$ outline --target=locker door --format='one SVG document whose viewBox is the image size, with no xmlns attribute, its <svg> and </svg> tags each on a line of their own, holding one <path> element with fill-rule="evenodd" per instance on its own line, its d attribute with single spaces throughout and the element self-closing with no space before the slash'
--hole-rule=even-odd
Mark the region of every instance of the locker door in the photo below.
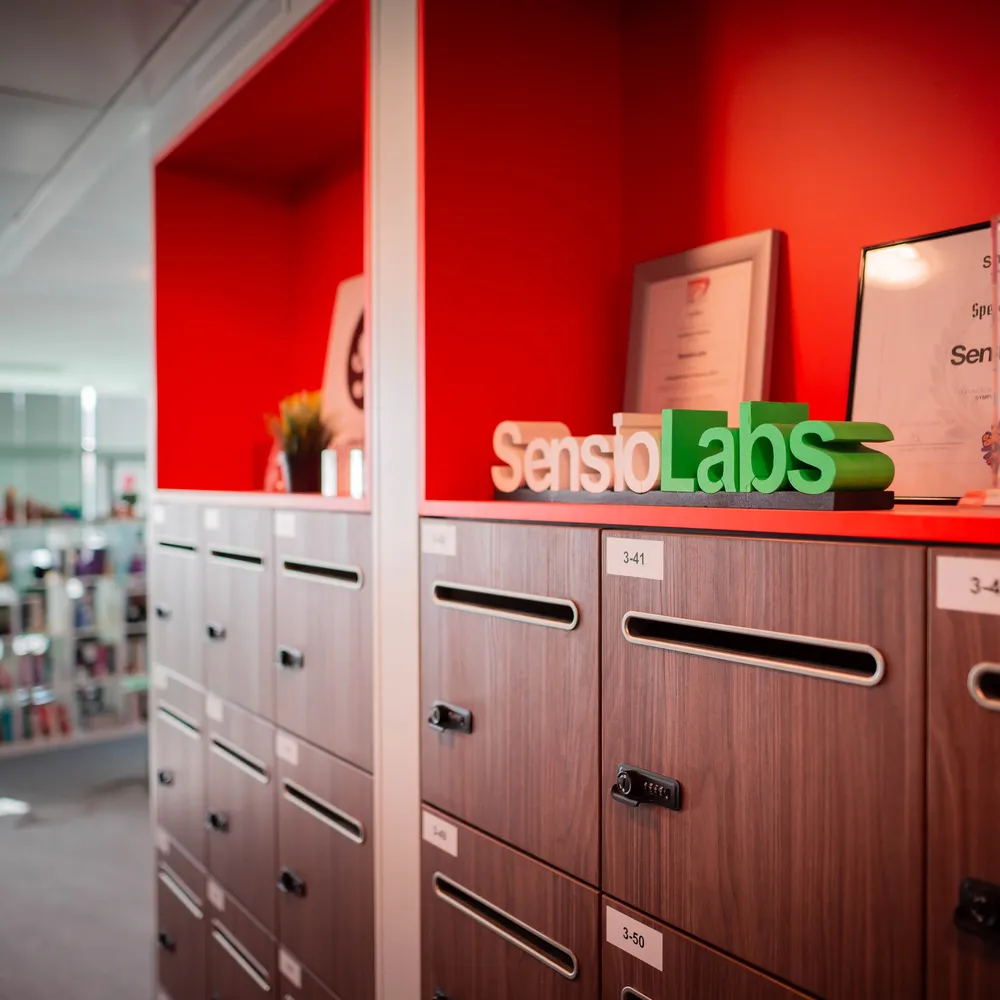
<svg viewBox="0 0 1000 1000">
<path fill-rule="evenodd" d="M 175 848 L 161 855 L 157 868 L 157 962 L 159 987 L 173 1000 L 201 1000 L 206 996 L 207 984 L 206 951 L 206 923 L 204 911 L 204 875 Z"/>
<path fill-rule="evenodd" d="M 1000 597 L 993 589 L 1000 578 L 1000 554 L 995 550 L 941 550 L 930 552 L 929 777 L 928 802 L 928 996 L 938 1000 L 985 1000 L 996 997 L 1000 982 L 1000 779 L 996 776 L 1000 749 Z"/>
<path fill-rule="evenodd" d="M 213 1000 L 257 1000 L 274 996 L 277 982 L 276 947 L 273 937 L 229 896 L 225 895 L 222 900 L 222 908 L 214 907 L 209 911 L 210 916 L 208 948 L 210 989 Z"/>
<path fill-rule="evenodd" d="M 279 949 L 278 962 L 282 1000 L 337 1000 L 336 996 L 328 989 L 285 948 Z"/>
</svg>

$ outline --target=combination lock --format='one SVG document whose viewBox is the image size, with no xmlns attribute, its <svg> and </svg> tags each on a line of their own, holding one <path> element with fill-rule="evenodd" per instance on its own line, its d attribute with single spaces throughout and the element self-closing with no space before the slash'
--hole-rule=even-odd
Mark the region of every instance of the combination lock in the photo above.
<svg viewBox="0 0 1000 1000">
<path fill-rule="evenodd" d="M 633 807 L 637 807 L 644 804 L 658 805 L 674 811 L 681 810 L 682 790 L 681 785 L 676 779 L 664 776 L 622 763 L 619 767 L 615 786 L 611 790 L 611 795 L 614 800 Z"/>
<path fill-rule="evenodd" d="M 1000 886 L 972 878 L 964 878 L 960 884 L 958 905 L 953 914 L 954 924 L 959 930 L 973 935 L 992 945 L 1000 945 Z"/>
<path fill-rule="evenodd" d="M 471 734 L 473 729 L 472 711 L 440 701 L 434 701 L 427 723 L 430 728 L 437 732 L 453 731 L 465 734 Z"/>
</svg>

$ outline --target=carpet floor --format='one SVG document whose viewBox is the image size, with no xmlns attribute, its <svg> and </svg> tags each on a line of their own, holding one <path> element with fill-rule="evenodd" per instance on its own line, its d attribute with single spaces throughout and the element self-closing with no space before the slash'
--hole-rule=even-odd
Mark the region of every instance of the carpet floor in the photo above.
<svg viewBox="0 0 1000 1000">
<path fill-rule="evenodd" d="M 0 796 L 28 801 L 32 810 L 28 816 L 0 818 L 0 1000 L 149 1000 L 153 995 L 154 884 L 147 778 L 147 747 L 144 735 L 111 742 L 0 760 Z"/>
</svg>

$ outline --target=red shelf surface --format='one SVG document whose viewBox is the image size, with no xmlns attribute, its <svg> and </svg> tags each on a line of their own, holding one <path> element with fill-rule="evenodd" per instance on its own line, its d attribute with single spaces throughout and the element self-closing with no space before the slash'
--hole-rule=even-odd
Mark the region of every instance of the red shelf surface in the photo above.
<svg viewBox="0 0 1000 1000">
<path fill-rule="evenodd" d="M 367 0 L 329 0 L 159 156 L 155 166 L 156 338 L 158 489 L 252 492 L 261 489 L 271 444 L 264 420 L 290 392 L 321 387 L 337 283 L 366 270 Z"/>
<path fill-rule="evenodd" d="M 455 519 L 502 520 L 572 524 L 641 529 L 696 531 L 726 534 L 748 534 L 929 543 L 933 544 L 1000 545 L 1000 509 L 976 509 L 926 505 L 901 505 L 889 511 L 828 512 L 632 506 L 509 501 L 466 502 L 424 501 L 419 509 L 422 516 Z"/>
</svg>

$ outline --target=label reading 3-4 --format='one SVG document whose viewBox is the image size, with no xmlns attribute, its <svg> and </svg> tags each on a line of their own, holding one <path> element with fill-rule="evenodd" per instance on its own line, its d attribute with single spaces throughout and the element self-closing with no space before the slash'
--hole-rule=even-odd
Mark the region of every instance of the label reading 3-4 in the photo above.
<svg viewBox="0 0 1000 1000">
<path fill-rule="evenodd" d="M 423 813 L 423 839 L 454 857 L 458 857 L 458 831 L 457 827 L 425 809 Z"/>
<path fill-rule="evenodd" d="M 663 934 L 655 929 L 634 919 L 610 906 L 606 906 L 606 941 L 636 958 L 662 972 L 663 966 Z"/>
<path fill-rule="evenodd" d="M 664 555 L 663 541 L 656 539 L 629 538 L 617 536 L 606 536 L 606 571 L 608 575 L 624 576 L 655 580 L 663 580 Z"/>
<path fill-rule="evenodd" d="M 961 611 L 983 614 L 1000 615 L 1000 560 L 996 559 L 949 556 L 939 556 L 936 560 L 936 605 L 938 609 Z"/>
</svg>

